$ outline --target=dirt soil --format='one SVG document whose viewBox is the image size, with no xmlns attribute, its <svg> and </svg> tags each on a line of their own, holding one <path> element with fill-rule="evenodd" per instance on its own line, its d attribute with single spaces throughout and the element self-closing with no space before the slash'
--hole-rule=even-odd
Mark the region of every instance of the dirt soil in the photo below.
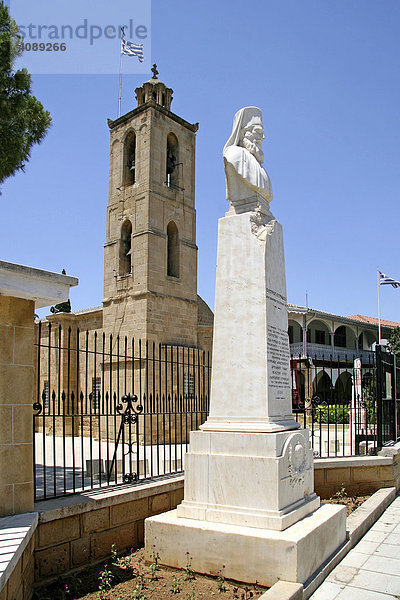
<svg viewBox="0 0 400 600">
<path fill-rule="evenodd" d="M 142 547 L 114 560 L 110 559 L 105 566 L 90 567 L 72 576 L 60 577 L 58 581 L 51 585 L 37 590 L 32 600 L 157 600 L 209 600 L 213 598 L 224 600 L 247 600 L 259 598 L 267 589 L 256 584 L 245 584 L 219 578 L 200 575 L 190 570 L 180 570 L 161 566 L 151 574 L 153 563 L 144 561 L 144 551 Z M 109 579 L 107 573 L 111 574 L 111 582 L 112 587 L 102 594 L 98 589 L 102 579 Z M 109 587 L 103 584 L 103 588 Z"/>
<path fill-rule="evenodd" d="M 347 516 L 348 516 L 355 510 L 360 507 L 362 503 L 370 497 L 370 495 L 348 497 L 348 496 L 337 493 L 336 496 L 326 500 L 321 500 L 321 504 L 333 503 L 336 504 L 343 504 L 346 506 Z"/>
<path fill-rule="evenodd" d="M 155 567 L 155 561 L 145 562 L 143 548 L 129 552 L 119 558 L 115 557 L 105 561 L 104 565 L 91 566 L 70 576 L 60 576 L 56 582 L 46 587 L 37 589 L 31 600 L 212 600 L 213 598 L 223 600 L 248 600 L 258 598 L 268 589 L 255 584 L 244 584 L 223 578 L 223 564 L 219 578 L 201 575 L 190 570 L 190 557 L 188 557 L 188 568 L 181 570 L 161 566 Z M 348 515 L 360 506 L 369 496 L 348 497 L 339 491 L 335 497 L 322 501 L 323 505 L 328 503 L 345 504 Z M 102 585 L 103 591 L 99 590 Z"/>
</svg>

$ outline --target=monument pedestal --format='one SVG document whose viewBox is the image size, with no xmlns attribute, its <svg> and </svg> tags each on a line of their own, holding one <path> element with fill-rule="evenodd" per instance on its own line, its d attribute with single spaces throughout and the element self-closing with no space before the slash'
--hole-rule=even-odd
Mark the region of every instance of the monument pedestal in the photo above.
<svg viewBox="0 0 400 600">
<path fill-rule="evenodd" d="M 281 531 L 221 523 L 178 517 L 176 510 L 146 519 L 146 552 L 150 560 L 154 545 L 161 558 L 161 563 L 178 568 L 184 568 L 187 563 L 187 551 L 192 558 L 192 567 L 196 572 L 214 575 L 225 565 L 223 572 L 225 577 L 247 583 L 257 582 L 265 586 L 271 586 L 279 579 L 294 582 L 305 583 L 319 568 L 345 541 L 346 533 L 345 529 L 346 511 L 344 506 L 334 505 L 324 505 L 316 511 L 285 530 Z"/>
<path fill-rule="evenodd" d="M 294 430 L 272 433 L 213 432 L 209 431 L 191 432 L 190 449 L 185 460 L 185 480 L 184 499 L 177 509 L 177 517 L 276 530 L 284 530 L 319 507 L 320 501 L 314 492 L 313 483 L 312 455 L 309 445 L 309 434 L 307 430 Z"/>
<path fill-rule="evenodd" d="M 232 579 L 271 586 L 280 578 L 288 581 L 304 583 L 346 540 L 345 506 L 322 506 L 314 491 L 312 451 L 309 442 L 309 434 L 293 419 L 291 407 L 290 364 L 282 226 L 274 219 L 264 198 L 256 194 L 231 205 L 231 209 L 219 223 L 216 292 L 210 414 L 200 431 L 191 433 L 189 452 L 186 456 L 184 501 L 173 511 L 147 519 L 145 525 L 146 553 L 150 557 L 154 545 L 164 564 L 185 568 L 189 551 L 194 570 L 215 575 L 225 564 L 224 575 Z"/>
</svg>

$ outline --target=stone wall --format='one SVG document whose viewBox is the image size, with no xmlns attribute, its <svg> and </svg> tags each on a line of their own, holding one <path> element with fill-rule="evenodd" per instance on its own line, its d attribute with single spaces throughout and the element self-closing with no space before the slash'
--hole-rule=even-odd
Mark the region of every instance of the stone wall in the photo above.
<svg viewBox="0 0 400 600">
<path fill-rule="evenodd" d="M 76 567 L 95 562 L 109 555 L 113 543 L 119 552 L 131 547 L 137 548 L 143 545 L 144 519 L 149 516 L 164 512 L 174 508 L 180 503 L 183 497 L 183 476 L 158 482 L 147 483 L 129 488 L 85 494 L 85 499 L 75 496 L 38 503 L 37 507 L 40 511 L 35 544 L 35 581 L 40 582 L 58 573 L 65 573 Z"/>
<path fill-rule="evenodd" d="M 362 457 L 336 458 L 332 459 L 315 459 L 314 464 L 314 470 L 315 492 L 324 499 L 329 498 L 344 487 L 347 495 L 361 495 L 370 494 L 384 487 L 393 487 L 400 488 L 400 453 L 392 456 Z"/>
<path fill-rule="evenodd" d="M 32 511 L 33 505 L 32 403 L 33 367 L 33 324 L 34 301 L 0 295 L 0 516 Z"/>
</svg>

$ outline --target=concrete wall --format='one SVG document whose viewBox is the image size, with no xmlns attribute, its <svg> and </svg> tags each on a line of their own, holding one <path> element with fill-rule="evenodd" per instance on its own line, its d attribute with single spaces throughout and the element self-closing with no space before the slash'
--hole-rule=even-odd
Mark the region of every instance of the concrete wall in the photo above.
<svg viewBox="0 0 400 600">
<path fill-rule="evenodd" d="M 0 564 L 0 600 L 30 600 L 32 593 L 32 588 L 34 581 L 34 560 L 33 555 L 35 539 L 34 534 L 37 524 L 38 518 L 37 513 L 28 513 L 21 515 L 17 515 L 0 519 L 0 538 L 2 550 Z M 9 546 L 4 553 L 5 544 Z"/>
</svg>

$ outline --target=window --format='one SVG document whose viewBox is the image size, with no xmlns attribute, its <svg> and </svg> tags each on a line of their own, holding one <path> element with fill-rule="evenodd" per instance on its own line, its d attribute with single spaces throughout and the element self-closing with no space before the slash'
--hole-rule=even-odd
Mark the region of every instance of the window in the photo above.
<svg viewBox="0 0 400 600">
<path fill-rule="evenodd" d="M 126 138 L 124 146 L 124 174 L 123 181 L 125 185 L 131 185 L 135 183 L 136 179 L 136 138 L 135 134 L 132 130 Z"/>
<path fill-rule="evenodd" d="M 336 329 L 334 336 L 334 345 L 338 347 L 341 347 L 346 348 L 346 330 L 345 326 L 341 326 Z"/>
<path fill-rule="evenodd" d="M 92 405 L 95 412 L 96 412 L 100 410 L 101 388 L 101 378 L 96 377 L 92 379 L 92 400 L 93 404 Z"/>
<path fill-rule="evenodd" d="M 315 343 L 325 345 L 325 331 L 316 329 L 315 332 Z"/>
<path fill-rule="evenodd" d="M 179 173 L 178 169 L 179 163 L 179 154 L 178 141 L 176 137 L 173 133 L 170 133 L 167 138 L 166 170 L 166 182 L 167 186 L 176 189 L 180 189 L 179 184 Z"/>
<path fill-rule="evenodd" d="M 168 225 L 167 230 L 167 275 L 173 277 L 179 278 L 179 236 L 177 226 L 172 220 Z"/>
<path fill-rule="evenodd" d="M 127 275 L 131 273 L 132 267 L 132 251 L 131 246 L 132 226 L 131 222 L 128 220 L 123 223 L 121 230 L 121 235 L 119 253 L 119 275 Z"/>
<path fill-rule="evenodd" d="M 50 388 L 49 381 L 45 381 L 44 384 L 44 391 L 43 389 L 44 397 L 44 409 L 46 410 L 50 410 Z M 43 401 L 43 397 L 42 395 L 42 399 Z"/>
<path fill-rule="evenodd" d="M 294 329 L 292 325 L 291 324 L 288 328 L 289 343 L 292 344 L 294 339 Z"/>
<path fill-rule="evenodd" d="M 194 375 L 191 373 L 186 372 L 185 374 L 184 372 L 184 397 L 187 398 L 187 397 L 192 398 L 194 397 Z"/>
</svg>

